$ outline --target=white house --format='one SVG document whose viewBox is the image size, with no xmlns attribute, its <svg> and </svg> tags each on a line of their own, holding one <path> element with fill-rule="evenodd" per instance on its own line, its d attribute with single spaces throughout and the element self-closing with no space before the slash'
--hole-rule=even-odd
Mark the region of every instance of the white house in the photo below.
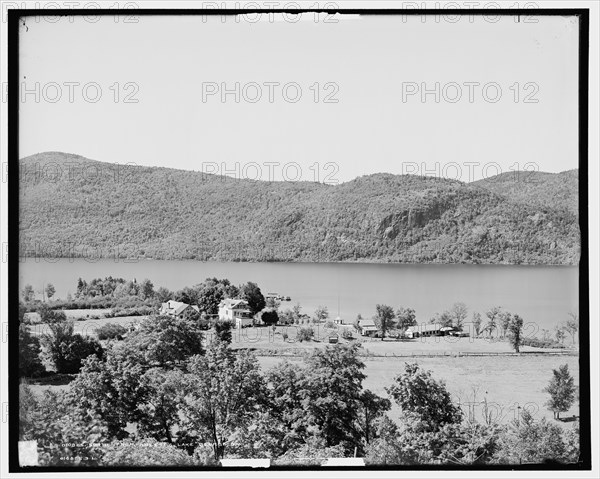
<svg viewBox="0 0 600 479">
<path fill-rule="evenodd" d="M 185 303 L 172 300 L 170 300 L 165 303 L 162 303 L 159 313 L 161 315 L 166 315 L 183 319 L 185 311 L 189 308 L 199 312 L 198 306 L 194 305 L 190 305 Z"/>
<path fill-rule="evenodd" d="M 239 299 L 223 299 L 219 305 L 219 319 L 235 322 L 236 327 L 240 327 L 252 325 L 253 321 L 250 309 L 248 304 L 245 300 Z"/>
</svg>

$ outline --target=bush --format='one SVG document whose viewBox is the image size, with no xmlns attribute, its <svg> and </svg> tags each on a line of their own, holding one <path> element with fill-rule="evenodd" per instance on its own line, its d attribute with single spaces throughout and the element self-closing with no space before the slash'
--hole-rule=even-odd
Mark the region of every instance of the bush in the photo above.
<svg viewBox="0 0 600 479">
<path fill-rule="evenodd" d="M 539 348 L 563 349 L 566 347 L 560 343 L 553 339 L 545 340 L 541 340 L 537 338 L 524 338 L 520 341 L 521 346 L 527 346 Z"/>
<path fill-rule="evenodd" d="M 301 342 L 304 341 L 309 341 L 313 340 L 314 336 L 314 329 L 311 327 L 301 327 L 297 334 L 297 340 Z"/>
<path fill-rule="evenodd" d="M 65 322 L 67 320 L 66 315 L 64 311 L 50 309 L 47 305 L 43 303 L 38 309 L 37 311 L 40 316 L 42 322 L 50 324 L 55 323 Z"/>
<path fill-rule="evenodd" d="M 122 340 L 125 333 L 127 333 L 127 329 L 121 325 L 114 323 L 108 323 L 103 326 L 96 329 L 97 336 L 99 340 L 104 340 L 113 339 Z"/>
<path fill-rule="evenodd" d="M 231 343 L 232 339 L 232 334 L 231 329 L 232 331 L 233 326 L 232 322 L 228 321 L 220 321 L 222 320 L 216 322 L 214 326 L 216 335 L 219 340 L 227 343 Z"/>
<path fill-rule="evenodd" d="M 348 328 L 344 328 L 341 333 L 341 337 L 346 340 L 350 340 L 354 339 L 354 337 L 352 333 Z"/>
<path fill-rule="evenodd" d="M 103 447 L 104 453 L 102 460 L 102 465 L 113 466 L 139 466 L 143 467 L 158 466 L 189 466 L 194 465 L 195 461 L 184 451 L 171 444 L 157 441 L 153 439 L 146 438 L 139 441 L 124 440 L 120 441 L 114 441 Z"/>
<path fill-rule="evenodd" d="M 95 339 L 88 337 L 84 337 L 73 332 L 74 329 L 72 321 L 65 323 L 55 323 L 50 325 L 51 334 L 45 334 L 42 338 L 42 343 L 45 349 L 46 356 L 54 365 L 57 373 L 64 373 L 71 374 L 78 373 L 81 368 L 84 359 L 93 354 L 100 358 L 103 356 L 103 350 L 100 344 Z"/>
</svg>

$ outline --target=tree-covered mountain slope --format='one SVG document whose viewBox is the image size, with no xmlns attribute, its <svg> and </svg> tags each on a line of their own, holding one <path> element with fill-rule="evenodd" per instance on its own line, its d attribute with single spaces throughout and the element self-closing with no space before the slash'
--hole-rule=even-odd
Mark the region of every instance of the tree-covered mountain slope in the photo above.
<svg viewBox="0 0 600 479">
<path fill-rule="evenodd" d="M 250 261 L 357 261 L 418 263 L 577 264 L 579 259 L 579 230 L 576 206 L 578 173 L 538 174 L 541 181 L 535 187 L 514 185 L 507 178 L 467 184 L 457 181 L 409 175 L 373 174 L 338 185 L 303 182 L 270 182 L 246 180 L 173 169 L 104 163 L 65 153 L 49 152 L 31 156 L 20 160 L 20 255 L 148 258 Z"/>
</svg>

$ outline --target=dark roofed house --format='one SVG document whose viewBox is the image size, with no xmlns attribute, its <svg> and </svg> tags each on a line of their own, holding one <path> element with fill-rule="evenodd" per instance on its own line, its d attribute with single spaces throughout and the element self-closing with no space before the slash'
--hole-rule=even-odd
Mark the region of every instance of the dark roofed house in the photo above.
<svg viewBox="0 0 600 479">
<path fill-rule="evenodd" d="M 183 319 L 185 311 L 189 308 L 199 312 L 198 306 L 194 305 L 193 306 L 185 303 L 172 300 L 170 300 L 165 303 L 162 303 L 161 308 L 159 312 L 160 315 L 166 315 Z"/>
</svg>

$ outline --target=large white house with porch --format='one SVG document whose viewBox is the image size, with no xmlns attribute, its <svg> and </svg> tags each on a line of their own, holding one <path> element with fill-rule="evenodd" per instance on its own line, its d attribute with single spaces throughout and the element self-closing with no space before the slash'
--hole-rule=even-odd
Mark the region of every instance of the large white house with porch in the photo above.
<svg viewBox="0 0 600 479">
<path fill-rule="evenodd" d="M 219 319 L 222 320 L 231 321 L 235 323 L 236 327 L 241 327 L 248 326 L 253 324 L 253 319 L 247 301 L 240 299 L 229 299 L 229 298 L 221 301 L 219 305 Z"/>
</svg>

